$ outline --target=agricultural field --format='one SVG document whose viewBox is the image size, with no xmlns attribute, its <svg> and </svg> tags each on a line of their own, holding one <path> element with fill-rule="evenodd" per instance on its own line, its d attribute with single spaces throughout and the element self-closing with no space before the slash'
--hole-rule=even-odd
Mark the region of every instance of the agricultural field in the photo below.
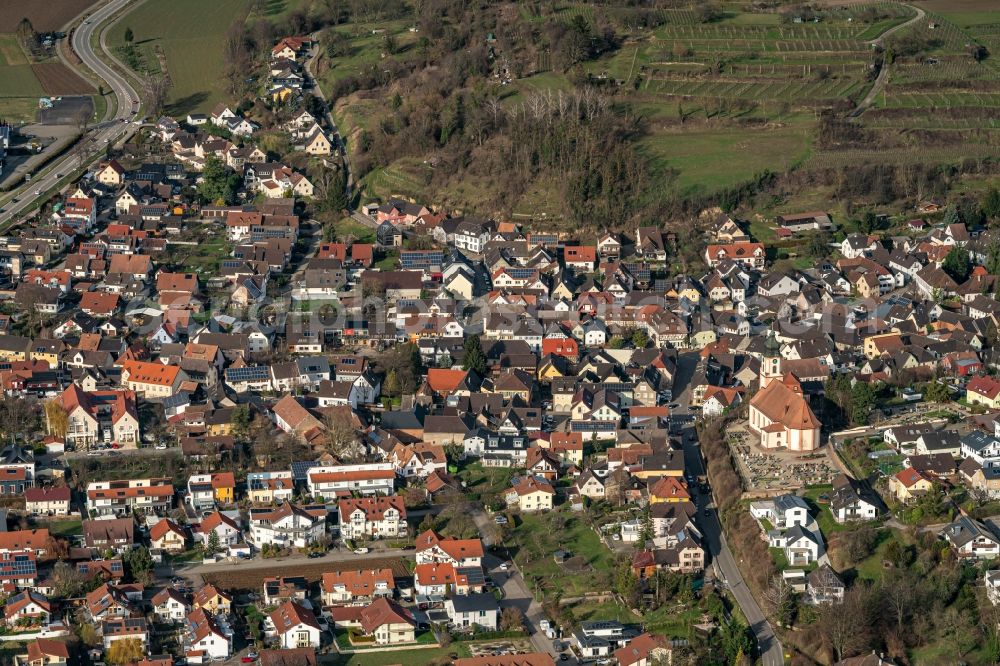
<svg viewBox="0 0 1000 666">
<path fill-rule="evenodd" d="M 245 15 L 247 4 L 244 0 L 216 0 L 210 3 L 199 0 L 173 0 L 169 2 L 148 2 L 139 6 L 108 33 L 108 46 L 118 50 L 119 57 L 126 45 L 124 35 L 130 27 L 134 35 L 134 47 L 139 54 L 143 69 L 152 74 L 169 77 L 172 85 L 168 102 L 167 112 L 173 115 L 183 115 L 194 111 L 209 112 L 219 102 L 227 99 L 223 74 L 223 37 L 233 21 Z M 294 0 L 286 0 L 285 3 L 270 3 L 282 11 Z M 166 71 L 160 66 L 163 61 Z"/>
<path fill-rule="evenodd" d="M 994 157 L 1000 149 L 1000 117 L 1000 65 L 993 54 L 1000 48 L 1000 17 L 996 5 L 976 0 L 960 0 L 948 3 L 933 0 L 916 4 L 927 12 L 926 17 L 891 37 L 888 43 L 894 50 L 894 58 L 889 65 L 887 83 L 861 118 L 862 124 L 876 132 L 879 141 L 919 129 L 925 136 L 923 149 L 890 138 L 886 149 L 872 157 L 877 160 L 899 163 L 912 163 L 932 159 L 953 164 L 962 159 Z M 840 155 L 818 157 L 836 164 L 856 159 L 856 151 L 845 151 Z"/>
<path fill-rule="evenodd" d="M 813 144 L 821 112 L 832 107 L 846 114 L 871 90 L 877 71 L 876 39 L 917 15 L 912 7 L 894 2 L 866 2 L 821 9 L 818 20 L 796 21 L 774 9 L 749 10 L 744 3 L 722 3 L 722 16 L 702 23 L 696 9 L 665 9 L 654 12 L 659 24 L 650 29 L 632 19 L 648 20 L 650 12 L 629 7 L 609 7 L 562 1 L 540 9 L 525 2 L 517 7 L 522 19 L 542 27 L 555 21 L 614 24 L 621 46 L 566 73 L 549 67 L 547 55 L 540 53 L 536 68 L 497 92 L 508 108 L 539 92 L 574 91 L 581 72 L 613 93 L 616 104 L 644 120 L 639 150 L 652 161 L 653 172 L 680 195 L 708 194 L 744 184 L 766 170 L 780 172 L 803 165 L 819 164 L 820 147 Z M 384 52 L 385 38 L 371 33 L 367 26 L 349 24 L 336 29 L 351 38 L 345 56 L 325 59 L 321 84 L 328 94 L 345 75 L 357 74 L 386 57 L 405 60 L 414 56 L 408 21 L 395 21 L 391 29 L 400 48 L 390 56 Z M 427 167 L 411 160 L 399 160 L 372 171 L 362 182 L 365 198 L 381 199 L 390 194 L 420 195 Z M 538 182 L 516 200 L 504 202 L 514 215 L 559 220 L 565 213 L 559 183 Z M 360 129 L 372 133 L 370 107 L 379 105 L 370 92 L 338 96 L 336 114 L 349 151 Z M 497 194 L 489 184 L 457 179 L 431 195 L 437 204 L 488 210 L 497 205 Z M 965 121 L 973 127 L 994 126 L 998 119 L 985 117 Z M 893 123 L 887 118 L 872 117 L 872 123 Z"/>
<path fill-rule="evenodd" d="M 219 571 L 203 574 L 204 582 L 213 584 L 224 590 L 259 590 L 264 578 L 277 575 L 292 568 L 310 582 L 317 582 L 325 572 L 357 568 L 357 562 L 348 561 L 342 562 L 322 562 L 312 563 L 300 555 L 293 558 L 278 558 L 274 560 L 274 567 L 239 570 L 235 567 L 219 566 Z M 393 569 L 395 577 L 404 577 L 410 574 L 402 558 L 389 556 L 383 557 L 373 556 L 363 560 L 366 567 Z"/>
<path fill-rule="evenodd" d="M 709 192 L 751 179 L 759 172 L 761 163 L 769 165 L 775 170 L 786 170 L 805 160 L 810 154 L 810 131 L 812 124 L 808 118 L 794 118 L 780 127 L 762 128 L 758 131 L 741 128 L 707 128 L 658 133 L 641 141 L 640 145 L 658 164 L 677 171 L 676 187 L 682 191 L 701 189 Z"/>
<path fill-rule="evenodd" d="M 32 65 L 33 72 L 47 95 L 57 96 L 85 95 L 95 92 L 93 87 L 85 80 L 61 62 L 49 62 Z"/>
<path fill-rule="evenodd" d="M 36 31 L 55 31 L 61 28 L 85 9 L 94 4 L 96 0 L 51 0 L 47 2 L 39 0 L 0 0 L 0 33 L 13 33 L 22 18 L 28 18 Z"/>
<path fill-rule="evenodd" d="M 94 92 L 93 87 L 65 65 L 55 59 L 46 57 L 42 62 L 28 54 L 13 33 L 0 33 L 0 116 L 10 122 L 31 122 L 36 119 L 38 98 L 44 96 L 55 96 L 88 95 Z"/>
</svg>

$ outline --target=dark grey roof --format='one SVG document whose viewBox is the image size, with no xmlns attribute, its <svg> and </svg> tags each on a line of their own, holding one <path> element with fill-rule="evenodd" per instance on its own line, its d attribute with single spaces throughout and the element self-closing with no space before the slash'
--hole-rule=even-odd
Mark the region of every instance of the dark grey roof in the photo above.
<svg viewBox="0 0 1000 666">
<path fill-rule="evenodd" d="M 496 599 L 492 594 L 486 593 L 474 593 L 466 595 L 457 595 L 452 598 L 451 601 L 456 612 L 498 611 L 498 603 Z"/>
</svg>

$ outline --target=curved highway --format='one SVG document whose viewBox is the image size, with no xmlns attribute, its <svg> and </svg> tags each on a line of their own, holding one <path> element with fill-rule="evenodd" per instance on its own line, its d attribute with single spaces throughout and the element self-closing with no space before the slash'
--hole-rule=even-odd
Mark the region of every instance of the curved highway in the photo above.
<svg viewBox="0 0 1000 666">
<path fill-rule="evenodd" d="M 104 154 L 106 144 L 117 140 L 131 131 L 131 122 L 138 114 L 139 95 L 124 77 L 110 67 L 94 53 L 91 44 L 92 36 L 102 23 L 128 4 L 130 0 L 113 0 L 87 17 L 72 34 L 72 48 L 80 58 L 110 89 L 117 99 L 117 109 L 114 117 L 93 127 L 81 137 L 85 150 L 83 161 L 74 149 L 43 168 L 44 175 L 36 176 L 29 182 L 14 190 L 14 196 L 0 214 L 0 229 L 4 229 L 17 220 L 20 212 L 29 207 L 41 196 L 56 186 L 61 177 L 73 171 L 84 163 L 92 162 Z"/>
</svg>

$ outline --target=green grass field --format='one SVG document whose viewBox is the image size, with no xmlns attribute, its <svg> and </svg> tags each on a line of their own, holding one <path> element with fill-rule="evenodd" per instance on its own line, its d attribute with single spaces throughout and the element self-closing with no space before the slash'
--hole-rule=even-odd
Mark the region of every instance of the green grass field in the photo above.
<svg viewBox="0 0 1000 666">
<path fill-rule="evenodd" d="M 0 34 L 0 97 L 39 97 L 45 94 L 44 90 L 31 68 L 26 56 L 13 35 L 9 34 Z"/>
<path fill-rule="evenodd" d="M 37 117 L 37 110 L 38 97 L 0 97 L 0 117 L 6 119 L 11 122 L 34 122 Z"/>
<path fill-rule="evenodd" d="M 382 23 L 374 24 L 361 23 L 333 28 L 346 37 L 348 43 L 345 55 L 331 59 L 323 58 L 323 64 L 316 71 L 322 85 L 327 86 L 340 79 L 359 74 L 368 68 L 381 62 L 384 57 L 402 61 L 415 56 L 415 46 L 418 40 L 418 34 L 409 31 L 410 21 L 387 21 Z M 396 45 L 394 53 L 388 54 L 386 48 L 386 34 L 392 35 Z"/>
<path fill-rule="evenodd" d="M 16 97 L 31 96 L 42 96 L 46 93 L 28 65 L 23 66 L 14 66 L 0 67 L 0 90 L 4 96 Z"/>
<path fill-rule="evenodd" d="M 0 58 L 5 66 L 12 66 L 25 65 L 29 64 L 26 56 L 17 41 L 15 36 L 11 34 L 0 34 Z"/>
<path fill-rule="evenodd" d="M 614 554 L 604 546 L 597 534 L 581 515 L 553 512 L 541 514 L 523 514 L 517 517 L 512 541 L 517 547 L 516 561 L 528 581 L 532 581 L 547 595 L 559 589 L 565 596 L 606 589 L 613 572 L 615 561 Z M 567 550 L 587 563 L 584 571 L 571 571 L 554 561 L 553 553 L 559 549 Z"/>
<path fill-rule="evenodd" d="M 691 131 L 657 134 L 643 140 L 640 145 L 654 161 L 664 167 L 678 169 L 679 175 L 676 184 L 681 191 L 700 189 L 710 192 L 746 181 L 765 169 L 783 170 L 808 157 L 810 150 L 809 136 L 811 125 L 803 120 L 786 126 L 752 133 L 738 128 L 697 128 Z"/>
<path fill-rule="evenodd" d="M 223 74 L 223 38 L 232 22 L 240 19 L 247 6 L 245 0 L 174 0 L 168 3 L 150 2 L 141 5 L 115 26 L 108 34 L 108 45 L 113 48 L 124 46 L 125 29 L 131 28 L 134 34 L 134 44 L 141 49 L 148 66 L 158 68 L 154 47 L 159 46 L 163 50 L 172 84 L 167 111 L 173 115 L 180 115 L 195 111 L 208 112 L 218 103 L 227 99 Z"/>
</svg>

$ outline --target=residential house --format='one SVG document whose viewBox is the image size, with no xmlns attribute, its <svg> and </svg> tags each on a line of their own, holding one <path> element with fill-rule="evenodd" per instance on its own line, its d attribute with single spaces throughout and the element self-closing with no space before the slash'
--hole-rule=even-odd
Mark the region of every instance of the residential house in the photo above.
<svg viewBox="0 0 1000 666">
<path fill-rule="evenodd" d="M 949 542 L 958 557 L 977 560 L 994 559 L 1000 554 L 1000 540 L 989 526 L 968 516 L 961 515 L 952 523 L 944 527 L 939 536 Z"/>
<path fill-rule="evenodd" d="M 506 492 L 505 497 L 508 505 L 513 506 L 526 513 L 552 510 L 555 491 L 548 481 L 529 476 L 524 478 L 516 485 Z"/>
<path fill-rule="evenodd" d="M 266 544 L 282 547 L 305 548 L 315 543 L 327 533 L 326 521 L 327 513 L 326 507 L 322 505 L 310 506 L 300 506 L 287 502 L 276 508 L 250 508 L 249 513 L 250 529 L 248 537 L 259 548 Z"/>
<path fill-rule="evenodd" d="M 318 648 L 321 640 L 320 636 L 321 630 L 315 616 L 311 610 L 293 601 L 285 601 L 267 616 L 268 633 L 276 637 L 281 648 L 288 649 L 309 647 Z"/>
<path fill-rule="evenodd" d="M 391 598 L 395 589 L 395 580 L 391 569 L 383 568 L 382 569 L 350 570 L 343 570 L 324 573 L 321 580 L 321 595 L 324 606 L 330 606 L 365 603 L 370 603 L 379 597 Z"/>
<path fill-rule="evenodd" d="M 341 536 L 346 539 L 354 539 L 370 537 L 392 537 L 405 536 L 407 531 L 406 512 L 403 500 L 400 496 L 389 496 L 387 497 L 375 497 L 343 499 L 338 502 L 338 508 Z"/>
<path fill-rule="evenodd" d="M 853 479 L 845 474 L 841 474 L 834 479 L 832 492 L 830 494 L 830 508 L 834 518 L 838 523 L 842 523 L 859 520 L 864 521 L 877 519 L 880 509 L 880 501 L 866 481 Z"/>
<path fill-rule="evenodd" d="M 445 601 L 445 611 L 452 626 L 459 630 L 476 628 L 481 631 L 496 631 L 499 627 L 499 606 L 495 596 L 489 593 L 472 593 L 470 594 L 452 596 Z"/>
</svg>

